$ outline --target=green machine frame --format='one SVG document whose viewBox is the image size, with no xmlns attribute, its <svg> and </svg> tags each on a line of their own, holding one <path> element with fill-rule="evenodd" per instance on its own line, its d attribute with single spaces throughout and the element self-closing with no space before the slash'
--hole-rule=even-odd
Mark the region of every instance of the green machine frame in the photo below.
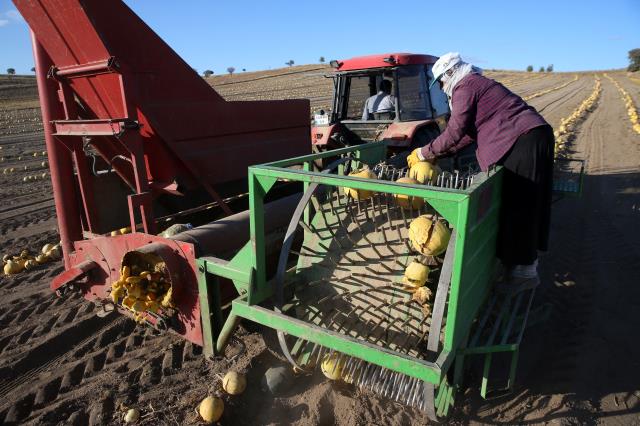
<svg viewBox="0 0 640 426">
<path fill-rule="evenodd" d="M 204 354 L 209 356 L 222 352 L 227 341 L 241 317 L 323 346 L 327 348 L 433 384 L 439 390 L 435 401 L 438 415 L 444 415 L 453 404 L 455 388 L 461 381 L 464 351 L 481 308 L 488 299 L 496 266 L 495 250 L 502 178 L 500 169 L 480 174 L 471 186 L 463 190 L 420 185 L 411 185 L 382 180 L 370 180 L 345 176 L 341 167 L 336 174 L 313 172 L 313 165 L 320 160 L 344 156 L 349 156 L 372 166 L 385 158 L 387 149 L 385 142 L 377 142 L 250 167 L 248 176 L 250 193 L 250 240 L 230 261 L 205 256 L 198 259 L 200 299 L 204 340 Z M 313 183 L 422 198 L 444 218 L 455 231 L 454 255 L 444 330 L 444 338 L 435 360 L 431 362 L 407 356 L 379 346 L 311 324 L 276 311 L 268 305 L 272 292 L 272 286 L 267 277 L 265 252 L 264 199 L 278 180 L 302 182 L 305 190 Z M 217 278 L 222 277 L 232 280 L 240 295 L 231 304 L 229 314 L 224 321 Z M 304 221 L 310 221 L 310 212 L 305 211 Z M 296 270 L 289 270 L 288 274 L 295 274 Z M 453 374 L 447 374 L 453 366 Z"/>
</svg>

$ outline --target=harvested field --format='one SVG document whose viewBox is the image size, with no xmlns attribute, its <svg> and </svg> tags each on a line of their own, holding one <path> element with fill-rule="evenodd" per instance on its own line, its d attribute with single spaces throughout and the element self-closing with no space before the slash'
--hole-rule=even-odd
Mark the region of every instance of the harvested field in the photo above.
<svg viewBox="0 0 640 426">
<path fill-rule="evenodd" d="M 59 261 L 13 276 L 0 276 L 0 424 L 121 424 L 123 407 L 139 407 L 143 415 L 141 424 L 198 424 L 194 408 L 207 392 L 218 387 L 221 375 L 229 368 L 248 369 L 249 388 L 240 397 L 226 398 L 222 424 L 341 424 L 415 424 L 428 422 L 424 414 L 343 384 L 327 382 L 321 374 L 294 379 L 286 391 L 277 397 L 265 395 L 258 384 L 267 367 L 285 363 L 275 346 L 273 333 L 248 324 L 234 335 L 226 355 L 209 363 L 201 357 L 201 349 L 170 335 L 162 335 L 117 315 L 98 317 L 94 305 L 78 298 L 58 299 L 49 291 L 49 282 L 64 269 Z M 459 394 L 451 421 L 456 423 L 531 424 L 554 422 L 565 424 L 632 424 L 640 422 L 640 344 L 635 337 L 640 326 L 640 285 L 640 226 L 640 134 L 634 132 L 618 87 L 598 72 L 602 90 L 595 105 L 574 130 L 574 140 L 568 144 L 569 153 L 588 160 L 583 198 L 565 199 L 554 204 L 551 250 L 541 258 L 542 285 L 534 304 L 552 307 L 550 318 L 526 330 L 514 393 L 483 400 L 478 395 L 480 364 L 472 366 L 466 384 L 469 388 Z M 3 254 L 38 248 L 57 239 L 55 211 L 46 164 L 35 82 L 33 77 L 0 78 L 0 197 L 0 249 Z M 250 100 L 310 98 L 312 109 L 330 108 L 332 82 L 322 76 L 332 71 L 328 66 L 308 65 L 276 70 L 211 77 L 207 81 L 228 100 Z M 530 102 L 555 127 L 593 92 L 595 73 L 530 73 L 495 71 L 486 73 L 524 97 L 531 97 Z M 640 106 L 640 82 L 620 72 L 607 73 L 628 92 L 636 106 Z M 498 356 L 493 367 L 499 372 L 502 364 Z"/>
</svg>

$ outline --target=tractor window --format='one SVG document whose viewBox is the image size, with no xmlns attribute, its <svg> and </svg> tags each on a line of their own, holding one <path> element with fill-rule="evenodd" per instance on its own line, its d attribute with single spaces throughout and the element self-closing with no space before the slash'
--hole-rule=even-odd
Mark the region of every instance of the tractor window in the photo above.
<svg viewBox="0 0 640 426">
<path fill-rule="evenodd" d="M 347 120 L 360 120 L 362 116 L 364 105 L 367 99 L 375 93 L 375 86 L 378 80 L 377 76 L 374 77 L 367 75 L 361 76 L 351 76 L 350 79 L 348 99 L 345 117 L 342 117 Z"/>
<path fill-rule="evenodd" d="M 440 88 L 439 84 L 434 84 L 430 90 L 430 95 L 432 104 L 435 111 L 436 117 L 450 112 L 449 107 L 448 100 L 446 95 Z M 427 65 L 427 72 L 429 84 L 433 80 L 432 65 Z"/>
<path fill-rule="evenodd" d="M 398 68 L 397 72 L 398 82 L 399 111 L 401 121 L 422 120 L 431 118 L 432 114 L 423 65 L 413 65 Z"/>
</svg>

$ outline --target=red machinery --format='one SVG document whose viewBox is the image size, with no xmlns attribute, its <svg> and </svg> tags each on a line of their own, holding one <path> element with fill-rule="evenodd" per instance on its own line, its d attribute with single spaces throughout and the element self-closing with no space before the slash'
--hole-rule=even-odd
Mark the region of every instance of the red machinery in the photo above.
<svg viewBox="0 0 640 426">
<path fill-rule="evenodd" d="M 332 61 L 334 85 L 333 105 L 329 115 L 322 111 L 316 113 L 311 136 L 313 145 L 317 148 L 333 148 L 380 140 L 387 140 L 389 146 L 404 149 L 424 145 L 437 136 L 444 125 L 444 118 L 449 112 L 447 98 L 438 85 L 428 87 L 433 78 L 432 68 L 437 58 L 431 55 L 404 53 L 390 53 Z M 391 82 L 393 86 L 391 94 L 395 99 L 395 111 L 366 117 L 362 112 L 367 98 L 378 93 L 380 83 L 384 80 Z"/>
<path fill-rule="evenodd" d="M 248 219 L 240 213 L 227 221 L 231 226 L 205 225 L 213 219 L 231 214 L 234 208 L 247 208 L 237 199 L 247 192 L 246 177 L 249 165 L 310 153 L 309 100 L 227 102 L 120 0 L 13 0 L 16 6 L 31 28 L 38 85 L 56 208 L 66 270 L 53 281 L 52 288 L 62 293 L 72 287 L 81 290 L 87 299 L 108 298 L 110 283 L 118 278 L 123 257 L 134 248 L 163 254 L 175 285 L 174 297 L 180 313 L 170 327 L 196 344 L 202 341 L 194 259 L 196 255 L 237 249 L 248 239 Z M 182 241 L 162 238 L 154 235 L 171 223 L 188 221 L 200 226 Z M 127 227 L 132 228 L 133 234 L 110 236 L 111 231 Z M 281 209 L 289 204 L 280 201 Z"/>
</svg>

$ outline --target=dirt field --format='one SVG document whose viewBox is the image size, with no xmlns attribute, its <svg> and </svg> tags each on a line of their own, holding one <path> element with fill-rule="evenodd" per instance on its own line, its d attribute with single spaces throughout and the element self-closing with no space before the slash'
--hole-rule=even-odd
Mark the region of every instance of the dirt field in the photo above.
<svg viewBox="0 0 640 426">
<path fill-rule="evenodd" d="M 124 407 L 137 407 L 143 412 L 142 424 L 197 424 L 194 408 L 200 399 L 218 386 L 220 375 L 230 368 L 248 370 L 249 388 L 243 395 L 225 399 L 225 411 L 220 424 L 294 424 L 387 425 L 428 423 L 424 414 L 339 383 L 329 383 L 319 374 L 294 379 L 284 393 L 274 398 L 260 391 L 259 381 L 266 368 L 284 363 L 269 332 L 249 325 L 234 336 L 225 357 L 207 363 L 200 355 L 201 349 L 169 335 L 160 335 L 120 316 L 97 317 L 94 305 L 77 298 L 59 300 L 47 289 L 52 277 L 64 270 L 59 262 L 14 276 L 0 278 L 0 424 L 120 424 Z M 455 423 L 526 424 L 556 423 L 567 424 L 640 424 L 640 344 L 637 337 L 640 326 L 640 225 L 640 135 L 633 132 L 618 89 L 599 72 L 603 90 L 594 109 L 577 129 L 576 138 L 569 149 L 588 162 L 584 195 L 578 199 L 565 199 L 554 204 L 551 250 L 541 259 L 542 288 L 537 293 L 535 305 L 553 307 L 550 319 L 527 329 L 522 349 L 515 392 L 483 401 L 478 394 L 480 365 L 473 367 L 466 384 L 467 389 L 459 394 L 451 421 Z M 42 167 L 44 145 L 33 78 L 0 78 L 0 169 L 15 169 L 0 175 L 0 253 L 15 253 L 26 247 L 37 251 L 45 242 L 57 242 L 55 213 L 46 165 Z M 329 67 L 310 65 L 278 70 L 213 77 L 207 80 L 229 100 L 310 97 L 313 110 L 330 106 L 331 81 L 322 76 L 330 71 Z M 568 82 L 566 86 L 529 100 L 554 127 L 593 92 L 594 73 L 547 74 L 503 72 L 487 72 L 525 98 Z M 624 73 L 609 73 L 640 104 L 640 80 L 628 78 Z M 39 179 L 23 183 L 24 176 L 35 176 Z M 502 360 L 494 361 L 499 372 Z"/>
</svg>

